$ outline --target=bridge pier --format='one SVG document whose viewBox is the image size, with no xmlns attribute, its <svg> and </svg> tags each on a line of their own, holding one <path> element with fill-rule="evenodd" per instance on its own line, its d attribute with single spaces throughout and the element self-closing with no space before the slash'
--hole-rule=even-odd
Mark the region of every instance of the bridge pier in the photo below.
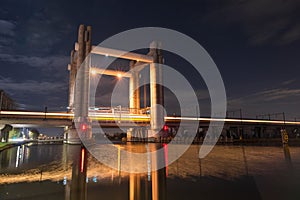
<svg viewBox="0 0 300 200">
<path fill-rule="evenodd" d="M 76 61 L 76 81 L 73 87 L 75 87 L 74 100 L 74 106 L 72 109 L 74 112 L 74 119 L 73 123 L 75 123 L 67 132 L 67 143 L 72 144 L 76 144 L 81 143 L 78 131 L 80 131 L 80 134 L 85 134 L 88 130 L 87 126 L 89 121 L 89 114 L 90 82 L 90 59 L 89 55 L 91 51 L 91 26 L 84 27 L 84 25 L 80 25 L 78 32 L 78 41 L 76 44 L 75 51 L 77 48 L 76 58 L 71 58 Z M 85 129 L 81 131 L 81 125 L 84 125 Z M 78 126 L 77 129 L 80 128 L 77 131 L 75 125 Z"/>
<path fill-rule="evenodd" d="M 133 128 L 129 128 L 127 131 L 127 141 L 132 141 L 133 133 Z"/>
<path fill-rule="evenodd" d="M 81 144 L 81 141 L 77 131 L 75 127 L 75 125 L 71 125 L 73 126 L 67 127 L 65 128 L 64 135 L 64 143 L 69 144 Z"/>
<path fill-rule="evenodd" d="M 161 48 L 161 44 L 157 42 L 152 42 L 150 45 L 150 51 L 148 55 L 151 55 L 153 58 L 153 63 L 150 63 L 150 107 L 151 105 L 150 122 L 151 128 L 149 136 L 158 139 L 160 138 L 160 131 L 163 127 L 164 123 L 164 110 L 163 105 L 164 107 L 163 90 L 163 80 L 162 69 L 160 64 L 163 64 L 163 60 Z"/>
<path fill-rule="evenodd" d="M 147 129 L 139 127 L 135 128 L 129 128 L 127 131 L 127 141 L 147 141 L 148 131 Z M 139 139 L 136 139 L 137 138 Z"/>
<path fill-rule="evenodd" d="M 89 102 L 90 74 L 90 62 L 89 64 L 90 57 L 88 57 L 89 54 L 91 50 L 91 26 L 89 26 L 85 27 L 84 25 L 80 25 L 79 30 L 77 47 L 78 45 L 77 58 L 77 62 L 76 60 L 77 67 L 76 82 L 75 89 L 74 110 L 75 115 L 75 120 L 77 120 L 76 118 L 86 118 L 88 117 L 89 107 Z"/>
<path fill-rule="evenodd" d="M 129 103 L 130 113 L 133 114 L 139 114 L 140 104 L 140 96 L 139 79 L 139 72 L 132 69 L 134 68 L 137 62 L 135 61 L 131 61 L 130 64 L 130 69 L 132 70 L 132 73 L 132 74 L 129 81 Z"/>
</svg>

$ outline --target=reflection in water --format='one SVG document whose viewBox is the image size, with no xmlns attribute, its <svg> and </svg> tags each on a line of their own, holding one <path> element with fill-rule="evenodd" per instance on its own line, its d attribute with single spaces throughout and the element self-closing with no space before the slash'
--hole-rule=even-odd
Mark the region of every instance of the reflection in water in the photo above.
<svg viewBox="0 0 300 200">
<path fill-rule="evenodd" d="M 153 171 L 151 174 L 150 181 L 149 178 L 146 174 L 135 174 L 133 173 L 128 176 L 130 176 L 129 181 L 129 199 L 132 200 L 141 200 L 139 199 L 148 200 L 165 200 L 166 198 L 166 178 L 165 169 L 161 169 L 157 171 Z"/>
<path fill-rule="evenodd" d="M 65 200 L 86 200 L 87 198 L 87 180 L 86 182 L 87 176 L 87 158 L 88 154 L 86 149 L 82 146 L 77 153 L 76 151 L 76 155 L 78 152 L 78 157 L 75 157 L 76 160 L 73 161 L 72 170 L 72 174 L 71 183 L 66 184 L 65 192 Z"/>
<path fill-rule="evenodd" d="M 25 147 L 25 145 L 21 145 L 23 146 L 19 146 L 17 147 L 16 162 L 16 168 L 23 164 L 23 162 L 28 160 L 30 153 L 30 149 Z"/>
<path fill-rule="evenodd" d="M 19 146 L 15 147 L 17 148 L 13 148 L 13 151 L 8 151 L 10 150 L 5 151 L 0 154 L 1 155 L 0 170 L 2 169 L 11 168 L 17 168 L 25 162 L 27 162 L 30 155 L 30 149 L 25 146 L 26 145 L 23 145 Z"/>
<path fill-rule="evenodd" d="M 289 148 L 288 144 L 283 144 L 284 155 L 287 166 L 288 166 L 288 170 L 291 170 L 289 171 L 293 170 L 292 162 Z"/>
<path fill-rule="evenodd" d="M 296 197 L 300 196 L 298 188 L 300 184 L 299 178 L 300 160 L 300 148 L 286 145 L 282 147 L 225 146 L 216 146 L 208 156 L 202 159 L 198 158 L 199 146 L 193 144 L 182 157 L 167 167 L 156 171 L 151 170 L 157 163 L 157 155 L 148 153 L 147 162 L 147 173 L 126 173 L 121 170 L 126 163 L 122 161 L 121 149 L 141 152 L 163 148 L 164 152 L 164 162 L 168 162 L 169 153 L 167 145 L 147 144 L 128 144 L 126 145 L 117 145 L 116 155 L 107 155 L 117 157 L 116 169 L 112 169 L 99 162 L 84 148 L 80 146 L 64 145 L 49 145 L 21 146 L 4 151 L 0 153 L 0 199 L 42 199 L 46 196 L 50 199 L 76 200 L 97 199 L 161 200 L 172 199 L 200 199 L 242 199 L 264 199 Z"/>
<path fill-rule="evenodd" d="M 246 174 L 248 177 L 249 173 L 248 167 L 247 160 L 245 152 L 245 148 L 246 147 L 242 146 L 243 157 L 245 168 Z"/>
<path fill-rule="evenodd" d="M 129 188 L 129 200 L 166 200 L 166 168 L 161 169 L 156 171 L 151 171 L 151 166 L 147 174 L 135 173 L 129 174 L 128 182 Z M 73 160 L 71 182 L 67 182 L 65 176 L 63 182 L 65 186 L 65 200 L 87 200 L 87 186 L 88 180 L 87 171 L 89 153 L 83 146 L 81 148 L 77 150 L 78 157 Z M 118 145 L 118 170 L 117 172 L 120 181 L 121 169 L 121 162 L 120 145 Z M 153 165 L 157 165 L 157 158 L 154 153 L 155 156 L 149 157 L 148 164 Z M 139 146 L 134 150 L 137 152 L 144 152 L 144 146 Z M 165 143 L 162 148 L 167 152 L 167 145 Z M 95 176 L 92 178 L 93 182 L 97 182 L 97 178 Z M 161 146 L 152 146 L 152 150 L 154 150 Z M 165 154 L 167 157 L 167 153 Z"/>
</svg>

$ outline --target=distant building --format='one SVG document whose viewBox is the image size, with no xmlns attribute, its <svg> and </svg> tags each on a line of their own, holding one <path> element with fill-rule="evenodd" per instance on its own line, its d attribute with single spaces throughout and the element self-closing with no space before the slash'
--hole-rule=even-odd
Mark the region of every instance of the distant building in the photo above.
<svg viewBox="0 0 300 200">
<path fill-rule="evenodd" d="M 0 110 L 12 110 L 16 109 L 16 105 L 15 101 L 10 98 L 9 95 L 2 90 L 0 88 Z"/>
</svg>

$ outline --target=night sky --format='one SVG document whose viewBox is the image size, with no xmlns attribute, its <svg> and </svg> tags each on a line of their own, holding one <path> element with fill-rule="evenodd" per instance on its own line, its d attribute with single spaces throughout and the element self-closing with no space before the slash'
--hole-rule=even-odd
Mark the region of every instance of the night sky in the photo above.
<svg viewBox="0 0 300 200">
<path fill-rule="evenodd" d="M 228 111 L 242 108 L 244 117 L 254 117 L 259 114 L 285 112 L 288 119 L 300 118 L 300 83 L 299 79 L 300 69 L 300 1 L 294 0 L 203 0 L 167 1 L 132 1 L 116 0 L 102 1 L 96 0 L 92 1 L 32 0 L 0 0 L 0 88 L 6 91 L 19 104 L 21 109 L 32 110 L 43 110 L 46 105 L 49 110 L 66 110 L 68 94 L 68 77 L 67 65 L 70 60 L 69 56 L 77 37 L 77 29 L 80 24 L 92 25 L 92 40 L 94 45 L 119 32 L 138 27 L 161 27 L 173 29 L 181 32 L 191 37 L 204 47 L 216 63 L 222 75 L 226 89 L 228 101 Z M 166 64 L 172 66 L 175 62 L 166 58 Z M 197 79 L 190 74 L 192 82 L 196 83 Z M 203 89 L 199 85 L 199 91 Z"/>
</svg>

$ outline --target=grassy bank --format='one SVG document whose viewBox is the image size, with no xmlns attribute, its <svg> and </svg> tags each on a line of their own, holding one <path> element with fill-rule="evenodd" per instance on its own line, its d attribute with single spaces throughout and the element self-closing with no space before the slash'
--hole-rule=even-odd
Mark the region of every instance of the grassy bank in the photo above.
<svg viewBox="0 0 300 200">
<path fill-rule="evenodd" d="M 16 145 L 11 143 L 6 143 L 0 142 L 0 152 L 4 150 L 12 147 Z"/>
<path fill-rule="evenodd" d="M 10 143 L 8 143 L 0 142 L 0 148 L 4 147 Z"/>
</svg>

